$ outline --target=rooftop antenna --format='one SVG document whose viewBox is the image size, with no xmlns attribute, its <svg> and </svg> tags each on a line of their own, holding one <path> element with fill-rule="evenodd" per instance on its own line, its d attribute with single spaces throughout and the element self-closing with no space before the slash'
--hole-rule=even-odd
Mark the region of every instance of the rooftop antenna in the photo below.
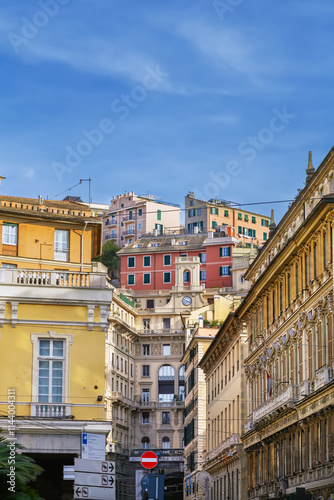
<svg viewBox="0 0 334 500">
<path fill-rule="evenodd" d="M 91 201 L 91 178 L 87 178 L 89 179 L 80 179 L 80 184 L 83 184 L 81 183 L 85 181 L 89 182 L 89 207 L 90 209 Z"/>
</svg>

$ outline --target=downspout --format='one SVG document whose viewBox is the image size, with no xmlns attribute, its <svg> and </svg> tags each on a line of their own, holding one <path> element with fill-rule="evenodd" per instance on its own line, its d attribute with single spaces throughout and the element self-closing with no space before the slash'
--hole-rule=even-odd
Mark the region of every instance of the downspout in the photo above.
<svg viewBox="0 0 334 500">
<path fill-rule="evenodd" d="M 83 239 L 85 231 L 87 227 L 88 221 L 85 221 L 85 223 L 83 231 L 81 235 L 81 257 L 80 268 L 80 272 L 83 272 Z"/>
</svg>

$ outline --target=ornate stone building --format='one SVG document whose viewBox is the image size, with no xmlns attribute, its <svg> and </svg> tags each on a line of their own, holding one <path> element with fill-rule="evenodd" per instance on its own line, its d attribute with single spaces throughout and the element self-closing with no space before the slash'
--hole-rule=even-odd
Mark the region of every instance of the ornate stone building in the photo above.
<svg viewBox="0 0 334 500">
<path fill-rule="evenodd" d="M 315 172 L 309 155 L 306 184 L 276 228 L 272 220 L 270 238 L 245 275 L 252 285 L 249 294 L 237 311 L 237 315 L 247 326 L 248 357 L 244 360 L 247 386 L 248 415 L 242 440 L 248 463 L 248 499 L 287 498 L 298 487 L 303 487 L 316 498 L 327 500 L 334 497 L 334 390 L 333 367 L 333 291 L 334 151 L 333 148 Z"/>
</svg>

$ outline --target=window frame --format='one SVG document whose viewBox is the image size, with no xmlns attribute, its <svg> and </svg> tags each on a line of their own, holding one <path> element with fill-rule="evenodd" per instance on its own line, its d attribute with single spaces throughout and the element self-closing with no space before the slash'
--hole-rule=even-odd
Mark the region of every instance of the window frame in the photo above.
<svg viewBox="0 0 334 500">
<path fill-rule="evenodd" d="M 163 283 L 166 284 L 170 284 L 172 282 L 171 277 L 171 272 L 169 271 L 165 272 L 163 272 Z M 169 275 L 169 281 L 166 281 L 166 275 Z"/>
<path fill-rule="evenodd" d="M 54 259 L 55 261 L 64 262 L 69 262 L 70 260 L 70 230 L 66 229 L 55 229 L 54 236 Z M 59 243 L 59 240 L 57 243 L 56 239 L 56 235 L 60 233 L 69 235 L 68 236 L 68 249 L 58 248 L 57 247 L 56 243 L 60 244 Z M 66 258 L 56 258 L 60 256 L 61 255 L 65 257 Z M 60 242 L 63 243 L 63 241 Z"/>
<path fill-rule="evenodd" d="M 151 263 L 152 259 L 151 260 L 151 255 L 144 255 L 143 258 L 143 267 L 147 268 L 150 267 L 151 267 Z M 149 258 L 147 259 L 149 259 L 149 263 L 147 266 L 145 263 L 145 259 Z"/>
<path fill-rule="evenodd" d="M 5 245 L 17 246 L 18 244 L 18 224 L 4 221 L 2 225 L 2 244 Z M 8 231 L 8 233 L 4 231 L 5 226 L 7 229 L 11 228 L 16 230 L 14 231 Z M 8 237 L 8 241 L 4 241 L 4 237 Z M 12 238 L 15 242 L 10 241 Z"/>
<path fill-rule="evenodd" d="M 151 273 L 143 273 L 143 285 L 151 285 Z M 149 278 L 149 282 L 145 282 L 145 276 L 148 276 Z"/>
<path fill-rule="evenodd" d="M 172 260 L 171 258 L 171 254 L 164 254 L 163 257 L 163 266 L 168 267 L 172 266 L 171 265 Z M 168 257 L 169 257 L 169 264 L 166 264 L 165 262 L 165 258 Z"/>
<path fill-rule="evenodd" d="M 127 268 L 130 269 L 134 269 L 136 265 L 136 260 L 135 256 L 128 256 L 127 259 Z M 129 265 L 130 259 L 133 259 L 133 266 L 131 266 Z"/>
<path fill-rule="evenodd" d="M 127 277 L 127 285 L 135 285 L 135 274 L 128 274 Z M 129 279 L 131 275 L 133 278 L 133 283 L 130 283 Z"/>
</svg>

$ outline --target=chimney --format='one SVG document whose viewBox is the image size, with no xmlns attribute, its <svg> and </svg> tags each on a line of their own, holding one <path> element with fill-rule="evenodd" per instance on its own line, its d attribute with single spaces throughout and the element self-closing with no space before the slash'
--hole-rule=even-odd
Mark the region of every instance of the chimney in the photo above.
<svg viewBox="0 0 334 500">
<path fill-rule="evenodd" d="M 43 199 L 41 195 L 38 195 L 38 204 L 41 205 L 43 204 Z"/>
</svg>

